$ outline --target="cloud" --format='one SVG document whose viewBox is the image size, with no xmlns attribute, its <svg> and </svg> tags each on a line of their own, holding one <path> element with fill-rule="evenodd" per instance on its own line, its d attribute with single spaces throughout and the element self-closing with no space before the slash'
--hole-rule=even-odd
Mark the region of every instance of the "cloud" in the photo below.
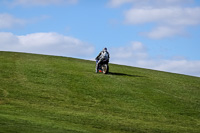
<svg viewBox="0 0 200 133">
<path fill-rule="evenodd" d="M 142 33 L 144 32 L 146 33 L 141 35 L 145 35 L 150 38 L 155 39 L 159 39 L 167 37 L 169 37 L 177 35 L 184 35 L 182 34 L 186 32 L 187 27 L 193 26 L 200 25 L 200 7 L 187 7 L 187 4 L 193 2 L 193 0 L 142 0 L 144 1 L 138 0 L 128 0 L 123 2 L 122 0 L 111 0 L 110 3 L 113 7 L 116 7 L 122 5 L 126 3 L 131 3 L 132 7 L 124 12 L 125 21 L 124 19 L 125 24 L 133 25 L 152 24 L 154 25 L 151 31 L 141 31 Z"/>
<path fill-rule="evenodd" d="M 146 60 L 150 59 L 149 58 L 146 47 L 140 42 L 132 42 L 129 44 L 124 46 L 118 47 L 114 47 L 110 49 L 111 61 L 113 63 L 127 65 L 132 66 L 136 66 L 141 67 L 144 65 L 139 66 L 137 65 L 141 65 L 137 62 L 141 61 Z"/>
<path fill-rule="evenodd" d="M 89 57 L 94 51 L 94 47 L 91 45 L 87 43 L 73 37 L 65 36 L 61 34 L 51 32 L 47 33 L 37 33 L 29 34 L 21 36 L 18 36 L 11 33 L 5 32 L 0 32 L 0 45 L 1 51 L 15 51 L 20 52 L 37 53 L 41 54 L 58 55 L 62 56 L 81 57 Z"/>
<path fill-rule="evenodd" d="M 74 4 L 78 2 L 78 0 L 12 0 L 8 2 L 7 1 L 4 3 L 8 4 L 8 5 L 13 7 L 14 6 L 40 6 L 55 5 L 63 5 Z"/>
<path fill-rule="evenodd" d="M 113 7 L 118 7 L 124 4 L 133 2 L 133 0 L 110 0 L 108 4 L 108 6 Z"/>
<path fill-rule="evenodd" d="M 0 15 L 0 29 L 4 29 L 16 27 L 25 25 L 26 24 L 26 20 L 22 19 L 16 18 L 13 16 L 9 14 L 5 13 L 1 14 Z"/>
<path fill-rule="evenodd" d="M 138 24 L 149 23 L 154 22 L 158 24 L 162 24 L 178 26 L 182 26 L 195 25 L 200 24 L 200 14 L 199 16 L 200 11 L 200 7 L 194 8 L 181 8 L 177 7 L 167 8 L 151 8 L 145 7 L 147 8 L 135 8 L 128 10 L 125 14 L 125 19 L 126 23 L 134 24 Z"/>
<path fill-rule="evenodd" d="M 159 70 L 172 72 L 177 73 L 179 73 L 191 75 L 198 76 L 200 77 L 200 69 L 199 71 L 200 65 L 200 61 L 191 61 L 184 59 L 180 59 L 182 60 L 164 60 L 160 61 L 158 66 L 154 66 L 154 69 Z"/>
<path fill-rule="evenodd" d="M 141 34 L 150 38 L 155 39 L 160 39 L 173 36 L 178 35 L 182 35 L 186 34 L 183 28 L 181 27 L 165 26 L 159 26 L 155 28 L 151 31 L 149 32 L 142 32 Z"/>
<path fill-rule="evenodd" d="M 194 0 L 110 0 L 108 3 L 109 6 L 114 8 L 119 7 L 125 4 L 131 4 L 135 6 L 133 7 L 142 7 L 153 6 L 151 5 L 158 7 L 175 6 L 186 5 L 194 2 Z"/>
<path fill-rule="evenodd" d="M 187 60 L 184 58 L 176 58 L 172 57 L 171 59 L 157 58 L 152 59 L 149 55 L 145 45 L 140 42 L 132 42 L 128 45 L 116 48 L 112 48 L 110 49 L 111 61 L 113 63 L 126 65 L 131 66 L 139 67 L 157 70 L 170 72 L 183 74 L 196 76 L 200 77 L 200 62 L 199 60 L 195 61 Z"/>
<path fill-rule="evenodd" d="M 112 58 L 117 59 L 125 60 L 129 59 L 133 60 L 131 59 L 139 59 L 146 58 L 147 56 L 146 52 L 146 48 L 144 46 L 141 42 L 133 42 L 129 45 L 117 48 L 113 48 L 111 49 L 111 53 L 113 53 L 112 56 Z"/>
<path fill-rule="evenodd" d="M 155 39 L 159 39 L 176 35 L 182 35 L 187 27 L 192 26 L 199 25 L 200 23 L 200 7 L 194 8 L 185 8 L 177 7 L 174 7 L 170 8 L 142 8 L 138 9 L 134 8 L 129 10 L 125 13 L 125 22 L 128 24 L 147 24 L 154 23 L 156 26 L 148 33 L 147 34 L 148 37 Z"/>
</svg>

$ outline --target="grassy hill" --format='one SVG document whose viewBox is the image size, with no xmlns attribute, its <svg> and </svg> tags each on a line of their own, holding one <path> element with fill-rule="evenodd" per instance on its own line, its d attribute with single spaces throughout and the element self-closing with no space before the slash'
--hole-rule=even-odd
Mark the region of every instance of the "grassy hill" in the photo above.
<svg viewBox="0 0 200 133">
<path fill-rule="evenodd" d="M 142 133 L 199 133 L 200 129 L 200 78 L 189 76 L 169 73 L 119 65 L 110 64 L 110 74 L 106 75 L 101 73 L 95 74 L 95 62 L 70 58 L 51 56 L 20 53 L 6 52 L 0 52 L 0 132 L 3 133 L 127 133 L 131 132 Z"/>
</svg>

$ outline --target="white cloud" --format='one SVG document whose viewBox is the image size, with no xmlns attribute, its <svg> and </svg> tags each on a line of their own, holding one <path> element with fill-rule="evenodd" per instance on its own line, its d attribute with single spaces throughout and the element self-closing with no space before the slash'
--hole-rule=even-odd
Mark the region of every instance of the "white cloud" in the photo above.
<svg viewBox="0 0 200 133">
<path fill-rule="evenodd" d="M 4 2 L 6 3 L 10 6 L 20 6 L 18 5 L 23 6 L 40 6 L 55 5 L 61 5 L 74 4 L 78 2 L 78 0 L 10 0 L 12 1 L 7 2 L 9 1 Z"/>
<path fill-rule="evenodd" d="M 23 52 L 36 53 L 43 54 L 58 55 L 62 56 L 83 57 L 89 57 L 94 52 L 94 48 L 93 46 L 78 39 L 72 37 L 66 36 L 56 33 L 51 33 L 53 32 L 47 33 L 36 33 L 20 36 L 15 35 L 11 33 L 4 32 L 0 32 L 0 45 L 1 51 L 14 51 Z"/>
<path fill-rule="evenodd" d="M 199 25 L 200 23 L 200 7 L 194 8 L 187 8 L 174 7 L 170 8 L 138 8 L 140 9 L 135 8 L 128 10 L 125 14 L 125 22 L 129 24 L 145 24 L 152 23 L 156 24 L 156 26 L 151 32 L 147 33 L 147 36 L 154 39 L 158 39 L 166 37 L 168 37 L 176 35 L 182 35 L 182 34 L 185 30 L 186 27 L 190 26 Z"/>
<path fill-rule="evenodd" d="M 117 48 L 113 48 L 111 49 L 111 53 L 113 53 L 112 56 L 113 59 L 126 59 L 124 60 L 129 59 L 137 59 L 146 58 L 147 56 L 146 52 L 146 48 L 144 46 L 141 42 L 132 42 L 131 44 L 126 46 Z"/>
<path fill-rule="evenodd" d="M 166 37 L 170 37 L 176 35 L 182 35 L 185 31 L 186 33 L 186 28 L 192 26 L 200 25 L 200 7 L 187 7 L 187 4 L 193 2 L 193 0 L 142 0 L 144 1 L 138 0 L 128 0 L 123 2 L 122 0 L 111 0 L 110 3 L 113 7 L 116 7 L 122 5 L 126 3 L 131 3 L 132 7 L 124 12 L 125 19 L 125 23 L 128 24 L 133 25 L 150 24 L 154 24 L 152 31 L 141 31 L 142 32 L 146 32 L 146 34 L 145 35 L 149 37 L 154 39 L 158 39 Z"/>
<path fill-rule="evenodd" d="M 133 24 L 139 24 L 155 22 L 155 23 L 163 25 L 178 26 L 187 26 L 200 24 L 200 7 L 194 8 L 182 8 L 174 7 L 172 8 L 135 8 L 128 10 L 125 14 L 125 19 L 126 23 Z"/>
<path fill-rule="evenodd" d="M 173 36 L 178 35 L 184 35 L 185 33 L 184 29 L 181 27 L 165 26 L 159 26 L 157 27 L 150 32 L 143 32 L 142 35 L 146 36 L 153 39 L 160 39 Z"/>
<path fill-rule="evenodd" d="M 195 0 L 110 0 L 108 3 L 109 6 L 112 7 L 119 7 L 125 4 L 131 4 L 135 6 L 136 7 L 153 6 L 151 5 L 159 7 L 165 6 L 163 7 L 170 6 L 176 6 L 185 5 L 191 3 L 195 2 L 193 1 Z"/>
<path fill-rule="evenodd" d="M 154 69 L 158 70 L 167 71 L 178 73 L 188 74 L 190 75 L 199 76 L 200 78 L 200 69 L 199 71 L 200 65 L 200 61 L 191 61 L 184 59 L 180 60 L 164 60 L 160 61 L 159 65 L 158 66 L 154 66 Z"/>
<path fill-rule="evenodd" d="M 128 10 L 125 14 L 125 19 L 126 23 L 133 24 L 139 24 L 155 22 L 155 23 L 163 25 L 184 26 L 195 25 L 200 24 L 200 7 L 194 8 L 185 8 L 173 7 L 171 8 L 135 8 Z"/>
<path fill-rule="evenodd" d="M 127 65 L 132 66 L 145 68 L 157 70 L 170 72 L 183 74 L 196 76 L 200 77 L 200 60 L 195 61 L 187 60 L 181 57 L 182 58 L 175 58 L 167 59 L 161 58 L 157 59 L 153 59 L 149 56 L 147 51 L 144 45 L 140 42 L 132 42 L 131 44 L 124 46 L 116 48 L 111 48 L 110 52 L 111 58 L 111 62 L 113 63 Z"/>
<path fill-rule="evenodd" d="M 0 32 L 0 44 L 1 48 L 0 46 L 1 50 L 2 50 L 6 48 L 7 47 L 11 47 L 19 43 L 19 41 L 18 37 L 12 34 L 13 33 L 4 32 Z"/>
<path fill-rule="evenodd" d="M 19 26 L 24 26 L 22 25 L 26 24 L 26 20 L 22 19 L 16 18 L 13 16 L 9 14 L 3 13 L 4 14 L 0 14 L 0 29 L 11 28 Z"/>
<path fill-rule="evenodd" d="M 133 2 L 135 0 L 110 0 L 108 4 L 110 7 L 118 7 L 124 4 Z"/>
</svg>

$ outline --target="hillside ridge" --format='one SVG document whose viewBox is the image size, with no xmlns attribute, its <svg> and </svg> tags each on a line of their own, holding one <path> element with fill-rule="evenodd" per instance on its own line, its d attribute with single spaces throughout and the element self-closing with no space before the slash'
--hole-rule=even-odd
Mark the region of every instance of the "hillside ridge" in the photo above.
<svg viewBox="0 0 200 133">
<path fill-rule="evenodd" d="M 33 133 L 37 132 L 52 133 L 60 133 L 64 132 L 77 133 L 103 133 L 107 132 L 118 133 L 130 133 L 128 132 L 145 133 L 198 133 L 200 130 L 200 78 L 189 76 L 152 70 L 114 64 L 110 64 L 110 73 L 106 75 L 101 73 L 95 73 L 95 62 L 79 59 L 64 57 L 23 53 L 9 52 L 0 51 L 0 127 L 0 131 L 4 133 L 16 132 Z"/>
</svg>

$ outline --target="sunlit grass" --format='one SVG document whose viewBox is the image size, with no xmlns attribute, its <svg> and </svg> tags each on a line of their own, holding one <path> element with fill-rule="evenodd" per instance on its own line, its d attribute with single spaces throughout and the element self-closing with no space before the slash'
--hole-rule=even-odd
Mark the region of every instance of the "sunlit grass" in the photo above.
<svg viewBox="0 0 200 133">
<path fill-rule="evenodd" d="M 95 74 L 95 62 L 77 59 L 62 57 L 30 54 L 6 52 L 0 52 L 0 132 L 14 132 L 25 133 L 29 132 L 60 133 L 72 132 L 73 133 L 107 133 L 105 132 L 118 133 L 134 132 L 141 133 L 198 133 L 200 130 L 200 78 L 151 70 L 132 67 L 110 64 L 110 74 L 105 75 L 101 73 Z"/>
</svg>

